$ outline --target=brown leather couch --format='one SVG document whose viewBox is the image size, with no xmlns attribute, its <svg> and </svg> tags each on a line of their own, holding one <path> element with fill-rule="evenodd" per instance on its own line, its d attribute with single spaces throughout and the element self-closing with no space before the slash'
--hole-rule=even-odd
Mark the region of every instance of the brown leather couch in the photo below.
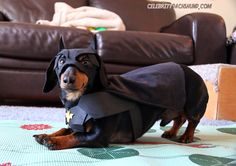
<svg viewBox="0 0 236 166">
<path fill-rule="evenodd" d="M 232 64 L 236 64 L 236 44 L 234 44 L 231 46 L 230 53 L 230 63 Z"/>
<path fill-rule="evenodd" d="M 188 65 L 212 63 L 225 63 L 227 58 L 225 45 L 226 31 L 224 21 L 219 15 L 198 13 L 190 14 L 176 20 L 174 9 L 148 9 L 146 4 L 158 2 L 149 2 L 145 0 L 117 0 L 113 1 L 109 0 L 65 0 L 63 1 L 74 7 L 85 6 L 90 6 L 107 9 L 116 12 L 123 20 L 126 27 L 127 31 L 106 31 L 98 33 L 94 35 L 88 31 L 72 28 L 54 27 L 50 26 L 36 25 L 35 22 L 40 19 L 51 20 L 54 12 L 54 3 L 59 0 L 0 0 L 0 101 L 14 100 L 32 102 L 38 101 L 47 102 L 58 101 L 58 95 L 57 90 L 49 94 L 43 94 L 42 89 L 45 71 L 50 60 L 57 52 L 58 43 L 60 36 L 64 37 L 67 48 L 86 47 L 91 40 L 95 40 L 98 52 L 104 61 L 109 74 L 119 74 L 139 67 L 163 62 L 172 61 Z"/>
</svg>

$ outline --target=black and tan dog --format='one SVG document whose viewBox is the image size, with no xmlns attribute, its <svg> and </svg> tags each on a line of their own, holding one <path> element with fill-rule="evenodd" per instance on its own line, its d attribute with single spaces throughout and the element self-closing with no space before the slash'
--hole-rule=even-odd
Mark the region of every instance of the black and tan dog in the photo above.
<svg viewBox="0 0 236 166">
<path fill-rule="evenodd" d="M 61 100 L 66 109 L 66 122 L 69 127 L 60 130 L 52 134 L 44 134 L 34 135 L 37 142 L 44 145 L 50 149 L 54 150 L 78 147 L 101 147 L 108 146 L 109 143 L 128 143 L 134 141 L 145 133 L 157 120 L 161 120 L 160 126 L 164 126 L 174 119 L 173 127 L 170 130 L 163 133 L 162 137 L 167 138 L 171 138 L 176 137 L 178 131 L 185 121 L 188 120 L 188 125 L 185 132 L 178 140 L 183 143 L 189 143 L 193 141 L 194 131 L 200 120 L 204 114 L 208 100 L 208 94 L 204 83 L 200 76 L 186 66 L 173 63 L 164 63 L 137 69 L 119 76 L 111 76 L 108 79 L 101 60 L 94 49 L 90 48 L 78 49 L 64 49 L 63 41 L 61 40 L 61 49 L 51 63 L 47 71 L 46 82 L 44 88 L 44 92 L 50 92 L 58 83 L 61 90 Z"/>
</svg>

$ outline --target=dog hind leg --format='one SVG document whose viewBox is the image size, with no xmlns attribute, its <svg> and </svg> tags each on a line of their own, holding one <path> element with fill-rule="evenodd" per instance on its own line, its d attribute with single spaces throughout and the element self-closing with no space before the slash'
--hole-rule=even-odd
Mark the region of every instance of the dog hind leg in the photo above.
<svg viewBox="0 0 236 166">
<path fill-rule="evenodd" d="M 201 101 L 197 108 L 188 108 L 189 115 L 191 113 L 195 113 L 195 116 L 187 116 L 188 124 L 187 128 L 184 134 L 180 137 L 179 142 L 184 143 L 189 143 L 193 142 L 194 136 L 194 132 L 197 126 L 200 121 L 200 120 L 204 114 L 207 106 L 208 97 L 203 97 L 202 102 Z"/>
<path fill-rule="evenodd" d="M 179 138 L 179 142 L 184 143 L 189 143 L 193 142 L 194 136 L 194 132 L 199 122 L 200 121 L 192 120 L 188 120 L 188 125 L 186 130 L 183 135 Z"/>
<path fill-rule="evenodd" d="M 176 137 L 177 134 L 182 125 L 184 124 L 186 120 L 184 116 L 179 116 L 178 118 L 174 119 L 174 123 L 171 129 L 164 132 L 161 137 L 166 138 L 172 138 Z"/>
</svg>

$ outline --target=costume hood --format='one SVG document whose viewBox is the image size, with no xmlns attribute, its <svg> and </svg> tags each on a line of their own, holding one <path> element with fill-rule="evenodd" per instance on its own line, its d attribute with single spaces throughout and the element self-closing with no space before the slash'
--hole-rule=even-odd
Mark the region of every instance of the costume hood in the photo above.
<svg viewBox="0 0 236 166">
<path fill-rule="evenodd" d="M 99 81 L 101 81 L 96 83 L 100 86 L 107 86 L 107 78 L 105 70 L 103 63 L 96 52 L 94 46 L 95 48 L 93 41 L 88 48 L 69 49 L 65 49 L 63 40 L 61 37 L 60 42 L 59 51 L 57 55 L 52 59 L 46 72 L 46 79 L 43 90 L 46 93 L 52 90 L 57 84 L 60 76 L 65 69 L 69 66 L 73 66 L 75 67 L 89 76 L 89 78 L 94 78 L 96 74 L 98 74 L 99 80 Z M 86 55 L 91 63 L 95 69 L 99 71 L 98 73 L 95 73 L 90 69 L 80 63 L 78 60 L 82 55 Z M 91 82 L 94 80 L 90 81 Z"/>
</svg>

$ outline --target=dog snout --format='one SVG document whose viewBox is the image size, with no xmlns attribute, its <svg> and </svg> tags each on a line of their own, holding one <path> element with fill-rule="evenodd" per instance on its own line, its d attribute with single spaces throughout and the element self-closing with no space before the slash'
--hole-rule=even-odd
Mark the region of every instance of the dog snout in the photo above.
<svg viewBox="0 0 236 166">
<path fill-rule="evenodd" d="M 65 71 L 63 75 L 63 79 L 62 77 L 63 83 L 68 84 L 74 84 L 76 80 L 76 69 L 73 67 L 68 67 Z"/>
<path fill-rule="evenodd" d="M 65 71 L 61 74 L 60 79 L 60 87 L 65 90 L 70 91 L 84 91 L 85 88 L 88 82 L 88 78 L 86 74 L 80 71 L 75 67 L 71 66 L 70 66 L 65 69 Z"/>
<path fill-rule="evenodd" d="M 76 79 L 74 75 L 67 75 L 69 76 L 64 76 L 63 81 L 65 84 L 74 84 Z"/>
</svg>

